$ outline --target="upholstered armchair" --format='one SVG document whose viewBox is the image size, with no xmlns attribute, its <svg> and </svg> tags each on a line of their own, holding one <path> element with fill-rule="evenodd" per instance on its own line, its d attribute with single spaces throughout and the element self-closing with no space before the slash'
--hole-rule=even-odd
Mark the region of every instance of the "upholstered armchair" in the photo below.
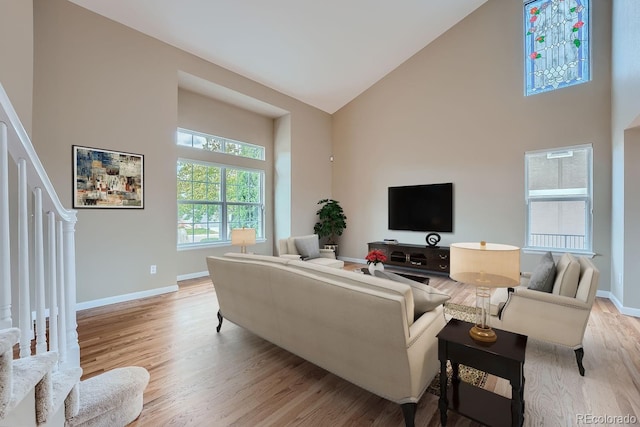
<svg viewBox="0 0 640 427">
<path fill-rule="evenodd" d="M 319 235 L 314 234 L 303 236 L 294 236 L 284 239 L 278 240 L 278 256 L 290 259 L 299 260 L 303 260 L 312 263 L 337 268 L 343 268 L 345 262 L 337 259 L 333 250 L 319 248 Z"/>
<path fill-rule="evenodd" d="M 552 276 L 547 273 L 540 274 L 540 265 L 529 275 L 524 275 L 521 285 L 515 288 L 498 288 L 492 297 L 492 312 L 491 325 L 498 329 L 502 329 L 527 335 L 527 336 L 574 349 L 580 375 L 584 376 L 584 369 L 582 361 L 584 354 L 583 339 L 592 306 L 594 302 L 599 280 L 599 271 L 587 257 L 575 257 L 565 253 L 558 261 Z M 550 290 L 536 290 L 539 284 L 529 283 L 533 279 L 539 280 L 541 275 L 543 280 L 549 283 Z"/>
</svg>

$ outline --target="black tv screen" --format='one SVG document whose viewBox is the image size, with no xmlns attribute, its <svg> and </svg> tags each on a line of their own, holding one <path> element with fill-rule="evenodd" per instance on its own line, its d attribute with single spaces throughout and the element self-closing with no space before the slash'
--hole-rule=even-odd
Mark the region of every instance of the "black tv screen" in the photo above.
<svg viewBox="0 0 640 427">
<path fill-rule="evenodd" d="M 393 230 L 402 230 L 436 232 L 453 232 L 453 183 L 444 183 L 442 184 L 434 184 L 392 187 L 388 187 L 388 229 Z"/>
</svg>

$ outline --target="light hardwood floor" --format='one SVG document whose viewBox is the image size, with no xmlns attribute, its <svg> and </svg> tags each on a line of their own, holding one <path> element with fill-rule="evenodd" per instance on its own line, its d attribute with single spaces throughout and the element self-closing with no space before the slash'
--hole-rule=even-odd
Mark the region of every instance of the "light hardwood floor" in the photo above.
<svg viewBox="0 0 640 427">
<path fill-rule="evenodd" d="M 221 333 L 215 332 L 217 303 L 212 283 L 207 277 L 183 282 L 175 293 L 78 312 L 78 330 L 84 379 L 116 367 L 138 365 L 148 369 L 152 377 L 145 392 L 143 413 L 131 427 L 152 426 L 399 426 L 404 425 L 399 406 L 376 396 L 329 373 L 320 368 L 265 341 L 228 321 L 224 322 Z M 572 350 L 529 339 L 525 369 L 526 426 L 581 426 L 577 415 L 609 416 L 640 415 L 640 319 L 621 315 L 609 300 L 598 298 L 594 306 L 585 337 L 585 377 L 579 376 Z M 433 277 L 430 284 L 450 294 L 454 303 L 472 305 L 475 299 L 474 288 L 459 284 L 442 277 Z M 440 426 L 436 395 L 425 393 L 417 407 L 416 426 Z M 485 388 L 510 397 L 510 388 L 506 380 L 490 376 Z M 448 426 L 479 426 L 474 422 L 450 412 Z"/>
</svg>

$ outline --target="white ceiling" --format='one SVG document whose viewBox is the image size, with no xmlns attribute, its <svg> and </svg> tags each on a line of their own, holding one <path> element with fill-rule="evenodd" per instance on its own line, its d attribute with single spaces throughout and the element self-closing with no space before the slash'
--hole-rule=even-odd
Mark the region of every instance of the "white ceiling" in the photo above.
<svg viewBox="0 0 640 427">
<path fill-rule="evenodd" d="M 485 2 L 481 0 L 251 0 L 69 0 L 83 7 L 232 71 L 329 113 L 334 113 Z"/>
</svg>

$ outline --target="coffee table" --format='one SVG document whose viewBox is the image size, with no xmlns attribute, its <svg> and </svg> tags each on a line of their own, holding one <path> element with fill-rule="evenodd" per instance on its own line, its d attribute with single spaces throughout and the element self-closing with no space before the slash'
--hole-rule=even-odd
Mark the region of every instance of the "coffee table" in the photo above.
<svg viewBox="0 0 640 427">
<path fill-rule="evenodd" d="M 474 324 L 452 318 L 438 334 L 438 353 L 441 366 L 440 379 L 440 394 L 439 405 L 442 427 L 447 425 L 447 410 L 452 410 L 482 424 L 490 426 L 507 426 L 522 427 L 524 419 L 524 366 L 527 336 L 496 329 L 497 341 L 493 343 L 478 343 L 469 336 L 469 330 Z M 509 380 L 512 388 L 512 398 L 510 399 L 461 381 L 458 374 L 459 363 Z M 447 360 L 451 361 L 453 373 L 451 390 L 447 390 Z"/>
</svg>

